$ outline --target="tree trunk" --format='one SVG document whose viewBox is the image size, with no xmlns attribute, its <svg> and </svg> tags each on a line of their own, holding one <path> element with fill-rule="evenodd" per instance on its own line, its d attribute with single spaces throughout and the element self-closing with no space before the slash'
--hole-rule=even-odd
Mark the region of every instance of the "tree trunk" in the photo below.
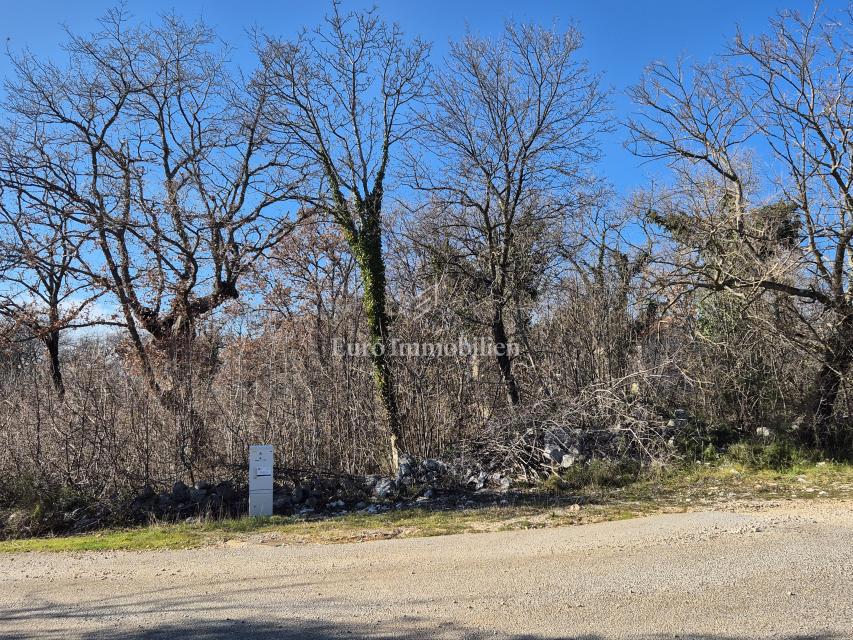
<svg viewBox="0 0 853 640">
<path fill-rule="evenodd" d="M 362 301 L 368 325 L 370 354 L 377 391 L 388 426 L 390 438 L 390 459 L 392 472 L 396 473 L 399 465 L 400 448 L 402 443 L 401 423 L 398 408 L 394 378 L 390 360 L 390 341 L 388 329 L 389 322 L 386 307 L 386 282 L 385 267 L 382 252 L 381 227 L 378 216 L 363 226 L 357 242 L 357 257 L 364 289 Z"/>
<path fill-rule="evenodd" d="M 167 357 L 166 367 L 170 388 L 163 390 L 159 396 L 160 404 L 179 422 L 177 450 L 180 461 L 190 476 L 191 481 L 195 482 L 195 471 L 207 442 L 207 431 L 204 417 L 197 412 L 194 405 L 194 365 L 196 340 L 194 319 L 184 317 L 174 323 L 165 331 L 154 339 L 155 346 Z"/>
<path fill-rule="evenodd" d="M 509 352 L 509 348 L 502 308 L 495 304 L 492 326 L 493 341 L 495 349 L 495 353 L 496 359 L 505 388 L 507 399 L 511 406 L 517 406 L 520 402 L 520 395 L 518 385 L 512 372 L 512 358 Z"/>
<path fill-rule="evenodd" d="M 49 366 L 51 378 L 54 387 L 60 400 L 64 399 L 65 390 L 61 367 L 59 350 L 60 344 L 60 331 L 51 331 L 42 339 L 45 345 L 49 356 Z"/>
<path fill-rule="evenodd" d="M 807 398 L 805 407 L 804 418 L 801 428 L 800 439 L 803 444 L 821 447 L 826 444 L 825 440 L 832 418 L 836 401 L 840 392 L 842 382 L 853 364 L 853 314 L 845 314 L 839 323 L 835 334 L 829 343 L 824 354 L 823 363 L 819 370 L 812 389 Z"/>
</svg>

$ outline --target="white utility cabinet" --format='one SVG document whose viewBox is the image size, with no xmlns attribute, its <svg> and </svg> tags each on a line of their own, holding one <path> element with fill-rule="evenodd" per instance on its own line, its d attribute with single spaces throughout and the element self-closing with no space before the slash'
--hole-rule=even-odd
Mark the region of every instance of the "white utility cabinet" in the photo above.
<svg viewBox="0 0 853 640">
<path fill-rule="evenodd" d="M 271 516 L 273 512 L 273 479 L 274 451 L 272 445 L 251 445 L 249 451 L 249 516 L 253 517 L 266 516 Z"/>
</svg>

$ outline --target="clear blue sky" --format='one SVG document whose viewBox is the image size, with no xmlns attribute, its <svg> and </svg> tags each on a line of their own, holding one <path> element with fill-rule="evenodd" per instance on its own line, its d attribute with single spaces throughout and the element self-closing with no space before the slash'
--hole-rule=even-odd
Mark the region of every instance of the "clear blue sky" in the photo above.
<svg viewBox="0 0 853 640">
<path fill-rule="evenodd" d="M 344 9 L 377 6 L 385 18 L 399 23 L 409 35 L 418 35 L 433 42 L 436 60 L 444 53 L 447 41 L 463 34 L 467 26 L 483 35 L 498 34 L 506 18 L 558 24 L 577 23 L 585 37 L 584 54 L 593 69 L 604 73 L 605 83 L 613 88 L 615 117 L 622 120 L 632 108 L 624 94 L 625 88 L 637 81 L 645 65 L 653 60 L 672 60 L 685 53 L 702 62 L 722 49 L 739 24 L 746 33 L 757 33 L 767 29 L 767 18 L 779 9 L 788 8 L 807 12 L 812 9 L 812 0 L 659 0 L 575 0 L 571 1 L 451 0 L 408 2 L 343 0 Z M 207 0 L 129 0 L 125 6 L 135 17 L 145 20 L 172 10 L 189 18 L 202 18 L 217 29 L 223 39 L 237 48 L 235 58 L 240 64 L 251 65 L 251 57 L 244 29 L 256 25 L 275 35 L 293 35 L 301 26 L 317 24 L 331 4 L 319 1 Z M 14 52 L 26 46 L 39 55 L 56 56 L 63 38 L 62 23 L 74 30 L 94 30 L 97 18 L 117 3 L 106 0 L 10 0 L 4 3 L 0 35 Z M 601 172 L 624 194 L 643 182 L 643 178 L 656 170 L 642 165 L 621 146 L 625 130 L 618 130 L 604 142 Z M 822 4 L 823 9 L 833 12 L 847 5 L 847 0 L 831 0 Z M 10 71 L 7 58 L 0 59 L 0 77 Z"/>
</svg>

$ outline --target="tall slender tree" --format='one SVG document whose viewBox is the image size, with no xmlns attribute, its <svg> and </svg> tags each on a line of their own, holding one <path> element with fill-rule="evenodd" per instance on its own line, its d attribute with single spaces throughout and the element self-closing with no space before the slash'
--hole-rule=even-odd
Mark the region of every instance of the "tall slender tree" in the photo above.
<svg viewBox="0 0 853 640">
<path fill-rule="evenodd" d="M 518 405 L 522 398 L 513 368 L 508 317 L 513 300 L 534 292 L 536 279 L 559 250 L 587 205 L 596 181 L 590 168 L 598 156 L 597 134 L 605 128 L 606 94 L 579 55 L 582 39 L 576 28 L 561 30 L 508 23 L 500 39 L 488 40 L 470 34 L 451 47 L 446 64 L 433 83 L 434 105 L 420 118 L 424 154 L 413 175 L 413 186 L 430 195 L 429 206 L 439 213 L 434 226 L 436 235 L 444 240 L 438 248 L 449 269 L 464 278 L 489 310 L 487 321 L 495 348 L 495 359 L 510 405 Z"/>
<path fill-rule="evenodd" d="M 332 13 L 317 30 L 302 33 L 294 42 L 266 37 L 260 52 L 268 82 L 273 126 L 282 132 L 288 147 L 302 162 L 303 171 L 312 178 L 299 195 L 306 204 L 338 225 L 357 263 L 363 284 L 363 308 L 367 319 L 373 371 L 378 395 L 389 426 L 391 467 L 396 469 L 403 436 L 390 357 L 390 322 L 386 299 L 386 271 L 383 250 L 383 228 L 386 185 L 395 147 L 410 136 L 415 125 L 411 108 L 422 99 L 427 90 L 429 45 L 419 40 L 408 41 L 398 26 L 383 22 L 374 11 L 343 14 L 336 2 Z"/>
<path fill-rule="evenodd" d="M 61 361 L 61 336 L 66 330 L 89 327 L 95 324 L 116 324 L 110 320 L 93 316 L 88 313 L 102 292 L 90 290 L 87 279 L 80 277 L 76 267 L 86 236 L 85 230 L 76 228 L 66 213 L 56 206 L 51 194 L 42 192 L 37 202 L 25 197 L 22 192 L 2 185 L 14 181 L 0 166 L 0 284 L 0 315 L 7 319 L 0 341 L 31 339 L 41 342 L 47 354 L 51 381 L 60 399 L 65 393 Z"/>
</svg>

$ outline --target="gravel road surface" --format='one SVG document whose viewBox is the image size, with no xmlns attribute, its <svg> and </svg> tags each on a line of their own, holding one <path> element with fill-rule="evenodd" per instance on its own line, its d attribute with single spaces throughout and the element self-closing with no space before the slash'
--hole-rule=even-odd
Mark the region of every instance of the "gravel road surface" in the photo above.
<svg viewBox="0 0 853 640">
<path fill-rule="evenodd" d="M 234 639 L 417 638 L 574 638 L 590 640 L 617 638 L 853 638 L 853 502 L 799 502 L 741 507 L 731 512 L 694 512 L 572 527 L 333 545 L 271 546 L 260 541 L 181 551 L 0 554 L 0 638 Z"/>
</svg>

